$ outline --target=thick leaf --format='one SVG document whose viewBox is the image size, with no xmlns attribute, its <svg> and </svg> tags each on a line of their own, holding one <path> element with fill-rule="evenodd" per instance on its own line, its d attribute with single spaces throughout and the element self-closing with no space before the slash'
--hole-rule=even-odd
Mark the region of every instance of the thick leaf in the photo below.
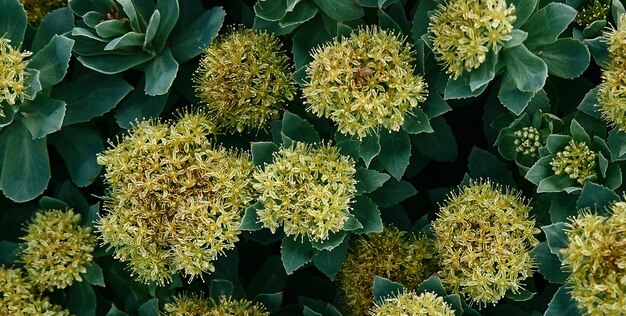
<svg viewBox="0 0 626 316">
<path fill-rule="evenodd" d="M 0 132 L 0 160 L 1 164 L 0 175 L 0 187 L 6 196 L 12 200 L 18 202 L 24 202 L 32 199 L 41 194 L 45 189 L 51 176 L 50 166 L 45 139 L 32 139 L 30 132 L 19 121 Z"/>
<path fill-rule="evenodd" d="M 257 16 L 265 20 L 270 21 L 280 21 L 286 14 L 288 9 L 286 0 L 258 0 L 254 6 L 254 11 Z"/>
<path fill-rule="evenodd" d="M 486 84 L 480 87 L 473 87 L 470 83 L 471 78 L 469 73 L 463 73 L 459 78 L 455 79 L 449 79 L 444 91 L 444 99 L 448 100 L 451 99 L 463 99 L 478 96 L 484 92 L 488 84 Z"/>
<path fill-rule="evenodd" d="M 382 207 L 390 207 L 398 204 L 408 198 L 416 194 L 417 190 L 413 186 L 412 184 L 404 180 L 399 181 L 392 179 L 384 183 L 383 186 L 375 191 L 371 195 L 372 199 L 376 202 L 376 204 Z"/>
<path fill-rule="evenodd" d="M 536 246 L 532 253 L 535 261 L 538 267 L 539 271 L 543 276 L 547 280 L 552 283 L 559 284 L 564 284 L 568 276 L 568 273 L 564 272 L 561 267 L 561 262 L 556 255 L 552 254 L 548 245 L 545 241 Z"/>
<path fill-rule="evenodd" d="M 140 306 L 138 311 L 139 316 L 152 316 L 157 315 L 159 314 L 158 310 L 159 310 L 158 304 L 158 300 L 157 298 L 153 298 L 151 299 Z"/>
<path fill-rule="evenodd" d="M 0 265 L 5 266 L 13 266 L 21 256 L 21 248 L 19 244 L 10 241 L 2 240 L 0 243 Z"/>
<path fill-rule="evenodd" d="M 256 167 L 262 167 L 266 164 L 270 164 L 273 160 L 273 154 L 281 149 L 277 145 L 271 142 L 251 142 L 251 147 L 252 161 Z"/>
<path fill-rule="evenodd" d="M 362 233 L 383 232 L 383 226 L 382 219 L 380 216 L 380 212 L 375 204 L 368 198 L 364 196 L 357 196 L 351 206 L 352 208 L 352 213 L 356 218 L 364 227 L 361 229 L 354 230 L 355 233 Z"/>
<path fill-rule="evenodd" d="M 72 125 L 64 128 L 60 133 L 53 135 L 52 141 L 65 163 L 72 179 L 73 183 L 80 187 L 84 187 L 95 181 L 102 168 L 96 161 L 96 155 L 104 150 L 104 142 L 98 131 L 87 125 Z"/>
<path fill-rule="evenodd" d="M 413 135 L 411 137 L 413 146 L 426 157 L 439 161 L 452 161 L 456 158 L 458 151 L 457 143 L 451 129 L 443 117 L 438 117 L 431 120 L 431 125 L 435 132 L 433 133 L 424 133 Z"/>
<path fill-rule="evenodd" d="M 234 288 L 233 284 L 227 280 L 215 279 L 210 282 L 209 297 L 219 303 L 220 297 L 231 297 L 233 292 Z"/>
<path fill-rule="evenodd" d="M 17 0 L 0 0 L 0 31 L 1 37 L 11 40 L 11 45 L 15 48 L 20 47 L 24 38 L 27 25 L 26 13 L 21 3 Z"/>
<path fill-rule="evenodd" d="M 377 171 L 364 168 L 357 168 L 355 176 L 357 182 L 356 189 L 357 187 L 357 192 L 361 194 L 365 193 L 369 193 L 374 191 L 383 185 L 386 181 L 390 179 L 389 174 L 381 173 Z"/>
<path fill-rule="evenodd" d="M 305 120 L 294 114 L 286 110 L 282 122 L 282 133 L 286 136 L 295 141 L 303 142 L 308 143 L 313 143 L 320 142 L 320 138 L 319 135 L 313 126 Z"/>
<path fill-rule="evenodd" d="M 514 28 L 516 29 L 523 25 L 533 13 L 539 1 L 537 0 L 511 0 L 506 2 L 512 4 L 515 6 L 515 13 L 516 19 L 513 24 Z"/>
<path fill-rule="evenodd" d="M 286 28 L 300 25 L 307 21 L 311 20 L 319 11 L 317 6 L 310 2 L 306 1 L 304 2 L 299 2 L 296 8 L 292 12 L 288 12 L 279 23 L 279 27 Z"/>
<path fill-rule="evenodd" d="M 107 55 L 85 56 L 78 56 L 77 59 L 86 67 L 104 74 L 116 74 L 124 71 L 141 64 L 153 58 L 153 56 L 147 52 L 143 51 L 139 53 L 131 55 Z"/>
<path fill-rule="evenodd" d="M 170 48 L 167 47 L 158 55 L 145 65 L 145 78 L 146 82 L 145 89 L 146 94 L 151 96 L 158 95 L 162 95 L 167 93 L 177 75 L 179 65 L 174 58 Z"/>
<path fill-rule="evenodd" d="M 258 211 L 264 208 L 263 204 L 260 202 L 256 202 L 255 204 L 247 208 L 241 221 L 240 229 L 244 231 L 254 231 L 259 230 L 263 228 L 263 226 L 259 219 Z"/>
<path fill-rule="evenodd" d="M 107 313 L 106 316 L 128 316 L 128 314 L 122 311 L 115 306 L 115 304 L 111 304 L 111 308 L 110 309 Z"/>
<path fill-rule="evenodd" d="M 405 116 L 403 126 L 402 126 L 405 131 L 412 134 L 416 134 L 425 132 L 430 133 L 434 132 L 430 124 L 428 115 L 421 109 L 417 108 L 410 114 Z"/>
<path fill-rule="evenodd" d="M 426 113 L 429 118 L 437 117 L 452 110 L 452 109 L 442 97 L 437 93 L 429 93 L 427 100 L 421 105 L 421 109 Z"/>
<path fill-rule="evenodd" d="M 24 125 L 31 133 L 33 139 L 41 138 L 60 129 L 65 115 L 66 107 L 65 102 L 53 99 L 42 94 L 41 94 L 34 100 L 23 103 L 20 112 L 17 116 Z"/>
<path fill-rule="evenodd" d="M 96 306 L 97 302 L 95 293 L 92 286 L 88 282 L 84 281 L 82 282 L 74 282 L 67 293 L 66 302 L 68 310 L 73 314 L 77 316 L 84 316 L 95 315 L 96 311 Z"/>
<path fill-rule="evenodd" d="M 514 186 L 515 184 L 511 173 L 504 163 L 500 161 L 497 157 L 488 152 L 477 147 L 474 147 L 468 159 L 468 167 L 469 173 L 472 178 L 488 178 L 501 184 Z"/>
<path fill-rule="evenodd" d="M 39 80 L 43 88 L 49 87 L 61 81 L 64 77 L 69 66 L 69 62 L 74 44 L 74 40 L 61 36 L 55 35 L 50 42 L 37 53 L 32 58 L 28 65 L 29 68 L 35 69 L 39 70 Z"/>
<path fill-rule="evenodd" d="M 105 286 L 104 279 L 102 271 L 102 269 L 94 260 L 87 268 L 86 272 L 82 274 L 82 277 L 89 283 L 93 285 L 104 287 Z"/>
<path fill-rule="evenodd" d="M 386 278 L 375 275 L 373 282 L 372 292 L 374 300 L 377 304 L 381 304 L 385 298 L 392 296 L 396 296 L 400 293 L 404 292 L 404 286 L 401 284 L 393 281 Z"/>
<path fill-rule="evenodd" d="M 286 273 L 290 275 L 299 268 L 311 261 L 314 254 L 314 250 L 311 245 L 307 240 L 302 242 L 292 239 L 293 238 L 288 236 L 283 239 L 281 245 L 281 257 Z"/>
<path fill-rule="evenodd" d="M 566 286 L 562 286 L 556 293 L 551 301 L 548 305 L 548 309 L 546 311 L 544 315 L 547 316 L 561 316 L 565 315 L 570 316 L 580 316 L 581 314 L 578 309 L 576 302 L 572 298 L 570 294 L 570 290 Z"/>
<path fill-rule="evenodd" d="M 538 54 L 547 65 L 549 74 L 557 76 L 562 78 L 569 79 L 575 78 L 581 75 L 588 67 L 590 60 L 590 53 L 586 45 L 577 40 L 569 38 L 562 38 L 553 43 L 544 46 L 539 50 Z"/>
<path fill-rule="evenodd" d="M 518 89 L 525 92 L 538 92 L 544 85 L 548 75 L 548 71 L 547 66 L 543 60 L 532 53 L 523 44 L 510 48 L 504 50 L 504 55 L 507 71 L 515 83 Z"/>
<path fill-rule="evenodd" d="M 574 190 L 573 187 L 577 185 L 572 179 L 565 175 L 552 175 L 545 178 L 539 182 L 537 189 L 537 193 L 559 192 L 564 191 L 570 191 Z"/>
<path fill-rule="evenodd" d="M 342 22 L 354 20 L 359 18 L 364 15 L 364 11 L 362 7 L 357 5 L 356 7 L 352 1 L 346 0 L 313 0 L 314 3 L 319 6 L 322 11 L 333 19 L 333 20 Z"/>
<path fill-rule="evenodd" d="M 365 163 L 366 166 L 370 166 L 369 165 L 374 157 L 375 158 L 381 152 L 380 138 L 378 134 L 370 134 L 361 141 L 360 149 L 360 153 L 361 157 Z"/>
<path fill-rule="evenodd" d="M 506 73 L 500 85 L 498 93 L 498 98 L 503 105 L 512 112 L 516 115 L 520 115 L 526 108 L 534 96 L 536 92 L 524 92 L 518 89 L 510 74 Z"/>
<path fill-rule="evenodd" d="M 614 202 L 620 200 L 620 197 L 614 191 L 607 188 L 601 185 L 590 182 L 586 182 L 583 186 L 580 196 L 576 203 L 576 208 L 581 209 L 588 207 L 596 211 L 600 214 L 607 214 L 607 208 Z"/>
<path fill-rule="evenodd" d="M 561 222 L 541 227 L 546 235 L 548 245 L 552 254 L 556 255 L 560 260 L 564 260 L 560 251 L 560 250 L 567 247 L 569 243 L 566 236 L 565 231 L 565 224 Z"/>
<path fill-rule="evenodd" d="M 287 284 L 287 276 L 283 267 L 280 256 L 276 255 L 268 258 L 267 260 L 251 280 L 247 290 L 247 295 L 254 296 L 263 293 L 272 293 L 282 291 Z"/>
<path fill-rule="evenodd" d="M 341 269 L 342 262 L 347 256 L 349 243 L 346 238 L 341 244 L 334 248 L 330 251 L 326 250 L 319 251 L 313 258 L 313 264 L 322 272 L 332 280 L 333 280 Z"/>
<path fill-rule="evenodd" d="M 120 105 L 115 116 L 117 123 L 122 127 L 128 129 L 138 122 L 148 119 L 156 117 L 162 112 L 168 99 L 168 95 L 150 96 L 146 95 L 143 88 L 144 87 L 143 83 L 140 83 L 124 102 Z"/>
<path fill-rule="evenodd" d="M 152 42 L 156 51 L 159 52 L 165 47 L 172 31 L 179 19 L 180 10 L 179 1 L 167 0 L 158 0 L 156 4 L 156 9 L 159 13 L 159 23 Z M 206 29 L 210 31 L 211 27 L 208 22 L 206 25 Z M 199 36 L 199 34 L 189 34 L 192 35 L 197 35 L 196 40 Z M 185 61 L 178 60 L 179 64 Z M 173 41 L 171 47 L 175 47 Z M 182 34 L 185 30 L 179 32 Z M 193 47 L 197 49 L 199 48 Z"/>
<path fill-rule="evenodd" d="M 46 15 L 42 20 L 38 28 L 34 38 L 31 44 L 30 51 L 37 52 L 42 48 L 56 35 L 60 35 L 71 31 L 74 26 L 74 17 L 72 11 L 66 7 L 63 7 L 53 11 Z"/>
<path fill-rule="evenodd" d="M 171 45 L 174 58 L 181 64 L 186 62 L 198 55 L 211 44 L 213 40 L 217 35 L 223 24 L 225 16 L 225 11 L 220 7 L 216 7 L 203 14 L 200 18 L 174 36 Z"/>
<path fill-rule="evenodd" d="M 528 32 L 528 37 L 524 43 L 528 48 L 533 49 L 538 46 L 552 43 L 556 41 L 558 37 L 574 19 L 577 13 L 575 9 L 563 3 L 550 3 L 533 14 L 521 28 L 523 30 Z"/>
<path fill-rule="evenodd" d="M 101 116 L 115 107 L 133 88 L 132 86 L 122 79 L 116 76 L 109 76 L 91 72 L 54 90 L 52 94 L 54 98 L 62 100 L 66 102 L 66 113 L 63 122 L 63 126 L 71 125 L 76 123 L 87 122 L 93 118 Z"/>
<path fill-rule="evenodd" d="M 411 155 L 411 144 L 409 136 L 405 131 L 401 131 L 397 132 L 381 132 L 380 137 L 381 150 L 378 156 L 381 163 L 390 174 L 395 178 L 399 180 L 401 179 L 409 164 L 409 159 Z"/>
</svg>

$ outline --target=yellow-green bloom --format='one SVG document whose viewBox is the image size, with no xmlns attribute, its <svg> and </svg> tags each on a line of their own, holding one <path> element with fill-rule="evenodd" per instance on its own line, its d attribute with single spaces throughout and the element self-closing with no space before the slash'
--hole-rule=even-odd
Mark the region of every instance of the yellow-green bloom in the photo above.
<svg viewBox="0 0 626 316">
<path fill-rule="evenodd" d="M 392 226 L 388 226 L 380 233 L 373 233 L 359 239 L 344 261 L 338 278 L 340 291 L 344 308 L 354 316 L 365 316 L 373 305 L 372 294 L 372 286 L 375 274 L 403 284 L 408 288 L 414 288 L 438 270 L 434 241 L 426 238 L 417 238 Z"/>
<path fill-rule="evenodd" d="M 254 174 L 254 187 L 260 196 L 259 200 L 264 204 L 264 209 L 258 211 L 259 218 L 264 227 L 268 228 L 274 233 L 279 226 L 284 226 L 285 235 L 294 237 L 301 236 L 317 241 L 328 239 L 329 233 L 340 231 L 348 218 L 351 202 L 356 192 L 355 163 L 351 158 L 340 154 L 338 149 L 329 145 L 311 145 L 303 143 L 296 143 L 291 147 L 282 149 L 275 153 L 273 162 L 258 170 Z"/>
<path fill-rule="evenodd" d="M 335 123 L 341 133 L 355 136 L 362 138 L 383 127 L 397 132 L 403 124 L 405 115 L 411 115 L 412 109 L 417 107 L 419 103 L 425 101 L 426 85 L 421 76 L 414 74 L 413 59 L 410 44 L 403 38 L 375 27 L 357 30 L 349 38 L 335 41 L 315 49 L 313 53 L 313 60 L 306 69 L 309 79 L 304 88 L 303 93 L 308 109 L 318 116 L 328 118 Z"/>
<path fill-rule="evenodd" d="M 427 292 L 418 295 L 414 292 L 406 292 L 395 297 L 385 298 L 381 305 L 377 305 L 370 311 L 370 315 L 375 316 L 452 316 L 456 314 L 449 304 L 444 301 L 443 298 L 438 296 L 433 293 Z"/>
<path fill-rule="evenodd" d="M 597 154 L 584 143 L 571 140 L 567 146 L 562 151 L 558 152 L 550 163 L 555 174 L 558 175 L 567 174 L 572 179 L 582 184 L 586 181 L 592 181 L 597 179 L 596 168 L 596 164 Z"/>
<path fill-rule="evenodd" d="M 67 0 L 19 0 L 23 5 L 26 12 L 29 23 L 34 26 L 38 26 L 40 22 L 46 14 L 58 8 L 63 7 L 67 5 Z"/>
<path fill-rule="evenodd" d="M 611 215 L 607 217 L 593 214 L 586 212 L 573 219 L 567 225 L 566 233 L 569 243 L 568 247 L 561 250 L 564 258 L 562 263 L 571 273 L 566 285 L 571 291 L 571 296 L 576 302 L 579 309 L 586 315 L 598 316 L 605 315 L 623 315 L 626 311 L 626 202 L 616 202 L 610 208 Z"/>
<path fill-rule="evenodd" d="M 439 274 L 444 285 L 455 292 L 463 294 L 474 302 L 483 304 L 495 303 L 503 297 L 507 291 L 518 292 L 522 289 L 522 281 L 533 275 L 533 259 L 530 251 L 538 242 L 534 235 L 539 232 L 535 225 L 535 221 L 529 217 L 530 207 L 520 194 L 510 189 L 504 189 L 488 181 L 473 181 L 457 193 L 451 193 L 440 210 L 437 218 L 432 224 L 436 237 L 436 243 L 440 258 L 441 270 Z"/>
<path fill-rule="evenodd" d="M 514 142 L 516 146 L 516 151 L 523 154 L 528 156 L 535 157 L 539 148 L 543 146 L 541 137 L 539 132 L 536 128 L 531 126 L 532 127 L 524 127 L 514 132 L 516 138 Z"/>
<path fill-rule="evenodd" d="M 598 104 L 603 118 L 611 125 L 616 126 L 622 131 L 626 131 L 626 14 L 622 14 L 619 18 L 619 27 L 609 32 L 604 33 L 605 40 L 608 42 L 609 46 L 608 50 L 611 60 L 605 68 L 602 74 L 602 81 L 598 88 Z"/>
<path fill-rule="evenodd" d="M 66 316 L 70 315 L 67 310 L 63 310 L 60 306 L 50 303 L 48 298 L 39 295 L 34 289 L 32 285 L 22 275 L 21 269 L 10 269 L 0 266 L 0 315 L 23 316 Z"/>
<path fill-rule="evenodd" d="M 213 306 L 207 314 L 204 315 L 209 316 L 269 316 L 269 313 L 262 304 L 258 303 L 254 303 L 250 301 L 245 299 L 237 300 L 231 298 L 227 298 L 223 296 L 219 298 L 219 302 L 213 302 Z"/>
<path fill-rule="evenodd" d="M 249 130 L 267 129 L 273 119 L 277 119 L 281 114 L 286 102 L 293 99 L 295 94 L 295 85 L 291 79 L 292 69 L 287 56 L 282 49 L 282 45 L 275 36 L 267 32 L 249 29 L 240 28 L 231 31 L 230 34 L 219 37 L 206 50 L 194 79 L 197 96 L 206 106 L 206 110 L 217 127 L 230 132 L 234 131 L 241 132 Z"/>
<path fill-rule="evenodd" d="M 128 263 L 132 274 L 142 281 L 163 284 L 169 281 L 172 273 L 181 271 L 192 278 L 199 276 L 204 272 L 214 271 L 213 261 L 227 250 L 233 248 L 238 239 L 241 214 L 252 200 L 251 174 L 254 168 L 248 154 L 231 151 L 210 143 L 206 135 L 215 131 L 208 118 L 201 114 L 185 114 L 176 123 L 163 123 L 155 121 L 144 121 L 137 126 L 116 145 L 98 156 L 98 163 L 106 167 L 105 179 L 110 188 L 105 206 L 108 211 L 97 226 L 104 243 L 115 249 L 114 256 L 120 260 Z"/>
<path fill-rule="evenodd" d="M 24 82 L 27 75 L 26 70 L 28 61 L 24 59 L 28 57 L 32 54 L 26 51 L 21 52 L 10 45 L 10 40 L 0 36 L 0 117 L 4 117 L 3 108 L 3 103 L 10 105 L 14 105 L 17 101 L 22 101 L 25 96 L 25 84 Z"/>
<path fill-rule="evenodd" d="M 575 21 L 578 25 L 585 27 L 595 21 L 605 19 L 607 14 L 609 10 L 609 2 L 603 3 L 598 0 L 588 0 L 586 4 L 583 4 L 583 6 L 576 16 Z"/>
<path fill-rule="evenodd" d="M 22 238 L 24 245 L 22 252 L 22 260 L 30 282 L 38 288 L 52 290 L 56 288 L 61 289 L 71 285 L 75 281 L 82 281 L 82 275 L 93 259 L 92 253 L 96 244 L 96 238 L 91 232 L 91 228 L 80 226 L 80 214 L 75 214 L 71 209 L 66 211 L 56 210 L 47 210 L 36 213 L 34 219 L 25 228 L 26 235 Z"/>
<path fill-rule="evenodd" d="M 436 59 L 444 68 L 451 78 L 456 79 L 465 71 L 469 72 L 480 67 L 485 60 L 490 50 L 497 54 L 503 43 L 511 39 L 510 34 L 513 28 L 512 23 L 516 20 L 514 5 L 507 5 L 506 0 L 447 0 L 443 3 L 439 4 L 435 12 L 431 17 L 428 29 Z"/>
<path fill-rule="evenodd" d="M 210 308 L 210 302 L 201 296 L 191 295 L 178 295 L 173 298 L 173 301 L 165 304 L 164 307 L 164 311 L 163 315 L 170 316 L 205 316 L 209 314 Z"/>
</svg>

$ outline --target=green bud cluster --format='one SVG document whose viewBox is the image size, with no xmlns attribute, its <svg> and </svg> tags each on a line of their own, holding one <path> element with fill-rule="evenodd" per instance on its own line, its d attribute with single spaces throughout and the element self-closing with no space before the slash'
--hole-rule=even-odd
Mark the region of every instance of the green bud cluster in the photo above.
<svg viewBox="0 0 626 316">
<path fill-rule="evenodd" d="M 600 2 L 600 0 L 594 0 L 590 3 L 585 4 L 576 16 L 575 21 L 578 25 L 585 27 L 595 21 L 605 19 L 607 14 L 609 10 L 609 4 Z"/>
<path fill-rule="evenodd" d="M 556 175 L 568 175 L 571 179 L 576 180 L 579 184 L 583 184 L 586 181 L 592 181 L 597 179 L 596 166 L 597 153 L 593 151 L 584 143 L 571 140 L 567 146 L 562 151 L 558 152 L 550 163 L 555 174 Z"/>
<path fill-rule="evenodd" d="M 536 157 L 538 149 L 542 146 L 542 142 L 540 134 L 538 130 L 534 127 L 524 127 L 514 133 L 516 138 L 514 142 L 516 146 L 516 152 L 533 157 Z"/>
<path fill-rule="evenodd" d="M 440 297 L 430 292 L 426 292 L 418 295 L 414 292 L 406 292 L 395 297 L 385 298 L 381 305 L 377 305 L 370 311 L 370 315 L 375 316 L 393 316 L 397 315 L 424 316 L 454 316 L 455 313 L 451 306 Z"/>
</svg>

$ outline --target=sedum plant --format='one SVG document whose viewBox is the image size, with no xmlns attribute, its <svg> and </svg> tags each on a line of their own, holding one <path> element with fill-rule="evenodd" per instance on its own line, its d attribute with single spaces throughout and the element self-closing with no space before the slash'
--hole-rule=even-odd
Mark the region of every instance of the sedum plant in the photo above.
<svg viewBox="0 0 626 316">
<path fill-rule="evenodd" d="M 26 12 L 29 23 L 34 26 L 38 26 L 41 21 L 46 14 L 56 9 L 67 6 L 67 0 L 19 0 L 23 5 Z"/>
<path fill-rule="evenodd" d="M 371 309 L 369 315 L 377 316 L 398 315 L 413 315 L 436 316 L 450 316 L 455 315 L 454 310 L 446 303 L 442 297 L 439 297 L 433 293 L 427 292 L 418 295 L 414 292 L 405 292 L 394 297 L 386 298 L 381 305 L 378 305 Z"/>
<path fill-rule="evenodd" d="M 602 74 L 602 82 L 597 89 L 597 102 L 602 116 L 610 126 L 616 126 L 621 132 L 626 131 L 626 119 L 624 103 L 626 99 L 626 79 L 624 76 L 624 70 L 626 66 L 626 53 L 623 52 L 626 47 L 626 15 L 622 14 L 617 21 L 617 27 L 604 34 L 605 39 L 609 45 L 608 50 L 610 57 L 610 62 L 606 66 Z"/>
<path fill-rule="evenodd" d="M 27 279 L 23 277 L 23 273 L 21 269 L 17 268 L 11 269 L 0 265 L 0 294 L 2 294 L 0 300 L 0 314 L 7 315 L 26 316 L 33 315 L 70 316 L 69 311 L 63 309 L 58 305 L 50 303 L 49 299 L 41 295 Z"/>
</svg>

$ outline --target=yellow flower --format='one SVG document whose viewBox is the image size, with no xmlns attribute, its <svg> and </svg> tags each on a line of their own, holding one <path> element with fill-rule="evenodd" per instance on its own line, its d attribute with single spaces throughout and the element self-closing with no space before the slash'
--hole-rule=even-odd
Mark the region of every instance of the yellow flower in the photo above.
<svg viewBox="0 0 626 316">
<path fill-rule="evenodd" d="M 626 14 L 622 14 L 619 18 L 618 28 L 604 34 L 605 39 L 609 45 L 608 50 L 611 60 L 602 73 L 602 81 L 598 88 L 598 103 L 602 116 L 610 125 L 618 127 L 622 132 L 626 132 Z"/>
<path fill-rule="evenodd" d="M 22 260 L 30 282 L 38 288 L 52 290 L 56 288 L 61 289 L 71 285 L 75 281 L 82 281 L 81 274 L 86 272 L 87 267 L 93 259 L 92 253 L 96 244 L 96 237 L 92 235 L 90 227 L 83 227 L 79 224 L 81 216 L 70 209 L 66 211 L 56 210 L 47 210 L 36 213 L 34 219 L 25 228 L 26 235 L 21 238 L 24 242 L 24 247 L 22 251 Z"/>
<path fill-rule="evenodd" d="M 4 117 L 3 107 L 3 103 L 10 105 L 14 105 L 17 101 L 22 101 L 25 96 L 25 84 L 24 82 L 27 75 L 26 70 L 28 61 L 24 59 L 28 57 L 32 54 L 26 51 L 21 52 L 10 45 L 10 40 L 0 36 L 0 117 Z"/>
<path fill-rule="evenodd" d="M 375 316 L 453 316 L 456 314 L 449 304 L 444 301 L 442 297 L 439 297 L 433 293 L 427 292 L 418 295 L 414 292 L 406 292 L 395 297 L 385 298 L 381 305 L 377 305 L 370 311 L 370 315 Z"/>
<path fill-rule="evenodd" d="M 165 312 L 162 314 L 168 316 L 204 316 L 208 315 L 210 310 L 210 306 L 209 301 L 203 298 L 202 295 L 198 296 L 194 295 L 178 295 L 173 298 L 173 302 L 166 303 L 164 307 Z"/>
<path fill-rule="evenodd" d="M 128 262 L 131 272 L 144 282 L 154 281 L 161 284 L 171 281 L 171 274 L 180 271 L 193 278 L 214 270 L 213 261 L 227 250 L 233 248 L 238 239 L 241 214 L 252 200 L 251 174 L 254 168 L 248 154 L 228 150 L 210 143 L 206 135 L 215 131 L 208 118 L 201 114 L 185 114 L 175 123 L 170 124 L 153 121 L 144 121 L 137 126 L 115 146 L 98 156 L 98 163 L 107 167 L 105 178 L 110 187 L 107 201 L 105 206 L 108 211 L 97 226 L 104 243 L 115 249 L 114 256 L 121 261 Z"/>
<path fill-rule="evenodd" d="M 355 246 L 349 253 L 343 263 L 341 271 L 338 277 L 339 288 L 345 309 L 350 311 L 353 316 L 366 316 L 373 303 L 372 298 L 372 287 L 374 276 L 378 275 L 403 284 L 408 288 L 413 288 L 438 270 L 434 241 L 426 238 L 416 238 L 392 226 L 388 226 L 380 233 L 375 233 L 359 238 Z"/>
<path fill-rule="evenodd" d="M 269 313 L 262 304 L 258 303 L 254 303 L 246 299 L 236 300 L 222 296 L 219 300 L 219 302 L 213 302 L 213 306 L 206 316 L 269 316 Z"/>
<path fill-rule="evenodd" d="M 46 14 L 58 8 L 63 7 L 67 5 L 67 0 L 19 0 L 23 5 L 26 12 L 29 23 L 34 26 L 38 26 L 40 22 Z"/>
<path fill-rule="evenodd" d="M 441 207 L 437 218 L 432 224 L 436 237 L 436 243 L 440 258 L 441 270 L 439 274 L 445 286 L 470 298 L 473 302 L 485 304 L 498 302 L 508 290 L 517 293 L 522 289 L 522 281 L 532 275 L 533 261 L 530 249 L 539 242 L 533 235 L 539 232 L 533 219 L 529 218 L 530 206 L 516 191 L 507 189 L 503 193 L 501 188 L 488 181 L 473 181 L 457 193 L 452 193 Z"/>
<path fill-rule="evenodd" d="M 596 162 L 597 154 L 593 151 L 584 143 L 571 140 L 567 146 L 562 151 L 558 152 L 550 163 L 555 174 L 558 175 L 567 174 L 572 179 L 582 184 L 586 181 L 592 181 L 597 179 L 596 168 Z"/>
<path fill-rule="evenodd" d="M 302 143 L 296 143 L 291 147 L 282 149 L 275 154 L 273 163 L 266 165 L 263 170 L 257 170 L 254 174 L 254 187 L 260 195 L 259 200 L 264 204 L 264 209 L 258 211 L 259 218 L 264 227 L 268 228 L 274 233 L 279 226 L 284 226 L 285 235 L 294 237 L 301 236 L 317 241 L 328 239 L 329 233 L 341 231 L 348 217 L 351 202 L 356 192 L 355 163 L 351 158 L 340 154 L 337 148 L 326 145 L 315 146 Z"/>
<path fill-rule="evenodd" d="M 435 12 L 431 17 L 428 29 L 437 61 L 441 63 L 451 78 L 456 79 L 465 71 L 469 72 L 480 67 L 490 50 L 497 54 L 503 43 L 511 39 L 510 33 L 513 28 L 512 23 L 516 20 L 514 5 L 507 5 L 506 0 L 446 0 L 444 4 L 439 4 Z"/>
<path fill-rule="evenodd" d="M 240 28 L 232 31 L 228 35 L 220 37 L 207 49 L 194 78 L 196 92 L 199 98 L 206 106 L 206 110 L 217 127 L 230 132 L 234 131 L 241 132 L 248 130 L 266 129 L 272 121 L 280 116 L 287 101 L 293 100 L 295 93 L 294 83 L 291 79 L 292 67 L 287 56 L 282 50 L 282 45 L 275 36 L 267 32 L 249 29 Z"/>
<path fill-rule="evenodd" d="M 616 202 L 610 208 L 611 216 L 605 217 L 584 212 L 567 224 L 567 229 L 566 233 L 569 243 L 568 247 L 560 250 L 564 257 L 562 264 L 571 272 L 566 285 L 571 291 L 571 296 L 576 302 L 579 309 L 586 315 L 598 316 L 605 315 L 623 315 L 626 310 L 626 202 Z"/>
<path fill-rule="evenodd" d="M 406 43 L 405 39 L 374 27 L 359 30 L 346 39 L 334 41 L 313 51 L 313 60 L 306 69 L 309 79 L 304 88 L 303 93 L 308 109 L 318 116 L 328 118 L 335 123 L 341 133 L 362 138 L 383 127 L 397 132 L 403 124 L 405 115 L 411 115 L 411 111 L 426 99 L 426 84 L 421 76 L 414 74 L 413 60 L 410 44 Z"/>
<path fill-rule="evenodd" d="M 59 306 L 50 303 L 48 298 L 40 296 L 34 289 L 32 285 L 23 277 L 21 269 L 10 269 L 0 266 L 0 315 L 23 316 L 66 316 L 70 315 L 68 311 L 63 309 Z"/>
</svg>

